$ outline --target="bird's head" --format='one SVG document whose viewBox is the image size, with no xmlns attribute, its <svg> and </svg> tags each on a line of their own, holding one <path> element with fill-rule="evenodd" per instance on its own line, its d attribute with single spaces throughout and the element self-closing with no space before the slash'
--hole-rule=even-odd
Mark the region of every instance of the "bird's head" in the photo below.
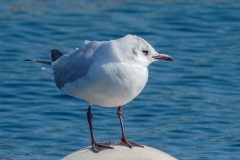
<svg viewBox="0 0 240 160">
<path fill-rule="evenodd" d="M 128 35 L 124 37 L 119 39 L 114 42 L 116 47 L 115 51 L 116 50 L 122 59 L 120 60 L 125 61 L 133 61 L 137 63 L 141 63 L 143 65 L 147 66 L 153 62 L 155 61 L 162 60 L 170 61 L 174 61 L 173 58 L 165 54 L 160 54 L 157 52 L 155 50 L 148 42 L 138 36 Z"/>
</svg>

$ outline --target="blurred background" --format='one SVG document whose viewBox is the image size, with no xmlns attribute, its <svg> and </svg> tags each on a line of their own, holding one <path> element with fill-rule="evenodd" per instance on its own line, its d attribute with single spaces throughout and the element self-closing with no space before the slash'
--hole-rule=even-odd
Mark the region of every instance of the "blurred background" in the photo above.
<svg viewBox="0 0 240 160">
<path fill-rule="evenodd" d="M 13 159 L 24 160 L 52 160 L 59 159 L 72 152 L 91 145 L 88 125 L 86 115 L 88 105 L 85 101 L 65 95 L 58 90 L 53 81 L 53 77 L 41 70 L 42 65 L 24 62 L 23 58 L 32 59 L 49 60 L 49 51 L 55 48 L 64 53 L 82 46 L 85 40 L 107 40 L 120 38 L 128 34 L 138 35 L 148 41 L 157 51 L 170 55 L 175 59 L 174 63 L 161 61 L 153 64 L 149 67 L 149 81 L 142 93 L 134 100 L 123 107 L 123 117 L 126 134 L 129 140 L 153 147 L 168 153 L 179 159 L 189 160 L 240 159 L 240 34 L 240 0 L 167 0 L 149 1 L 135 0 L 113 0 L 101 1 L 71 0 L 67 1 L 61 0 L 0 0 L 0 125 L 0 159 L 9 160 Z M 122 138 L 117 113 L 117 108 L 103 108 L 94 106 L 92 110 L 93 114 L 93 125 L 97 141 L 103 142 L 115 142 Z"/>
</svg>

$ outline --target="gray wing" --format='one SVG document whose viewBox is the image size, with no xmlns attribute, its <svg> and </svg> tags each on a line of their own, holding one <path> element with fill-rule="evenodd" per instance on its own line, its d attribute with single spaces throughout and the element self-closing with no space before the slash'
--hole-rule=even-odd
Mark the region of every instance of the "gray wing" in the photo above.
<svg viewBox="0 0 240 160">
<path fill-rule="evenodd" d="M 73 82 L 80 78 L 82 78 L 88 71 L 94 62 L 94 58 L 93 54 L 97 49 L 103 42 L 101 42 L 93 41 L 84 46 L 77 50 L 72 51 L 60 57 L 56 62 L 52 63 L 52 66 L 54 75 L 54 79 L 57 86 L 60 90 L 67 82 Z"/>
</svg>

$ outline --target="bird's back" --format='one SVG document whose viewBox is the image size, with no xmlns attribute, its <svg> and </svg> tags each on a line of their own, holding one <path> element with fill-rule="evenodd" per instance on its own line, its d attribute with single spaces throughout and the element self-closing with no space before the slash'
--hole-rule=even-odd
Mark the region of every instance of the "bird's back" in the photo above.
<svg viewBox="0 0 240 160">
<path fill-rule="evenodd" d="M 62 56 L 52 63 L 52 65 L 55 83 L 60 90 L 65 84 L 69 82 L 73 82 L 80 78 L 82 78 L 89 70 L 90 69 L 94 62 L 94 57 L 93 55 L 97 49 L 102 43 L 97 41 L 93 41 L 88 43 L 84 46 L 79 49 L 70 52 Z"/>
</svg>

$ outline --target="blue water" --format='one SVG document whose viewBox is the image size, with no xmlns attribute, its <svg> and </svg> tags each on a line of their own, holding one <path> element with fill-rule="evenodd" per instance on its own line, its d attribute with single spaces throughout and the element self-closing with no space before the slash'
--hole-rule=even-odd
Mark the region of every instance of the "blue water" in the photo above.
<svg viewBox="0 0 240 160">
<path fill-rule="evenodd" d="M 33 59 L 48 60 L 50 50 L 56 48 L 65 53 L 83 45 L 83 40 L 103 40 L 116 39 L 128 34 L 134 34 L 144 38 L 159 52 L 169 54 L 175 59 L 174 63 L 161 61 L 153 64 L 149 67 L 150 75 L 148 83 L 140 95 L 130 103 L 123 107 L 124 121 L 127 136 L 130 140 L 159 149 L 170 154 L 179 159 L 189 160 L 240 159 L 240 0 L 210 0 L 195 1 L 191 0 L 149 1 L 116 1 L 112 0 L 91 2 L 79 0 L 64 1 L 50 0 L 41 1 L 37 0 L 0 0 L 0 137 L 0 159 L 37 160 L 52 160 L 59 159 L 72 152 L 90 145 L 91 143 L 86 116 L 87 104 L 84 100 L 77 99 L 63 94 L 56 88 L 52 77 L 41 70 L 42 65 L 24 62 L 24 58 Z M 101 142 L 118 141 L 121 136 L 119 122 L 116 112 L 117 108 L 109 108 L 93 107 L 93 122 L 96 139 Z"/>
</svg>

